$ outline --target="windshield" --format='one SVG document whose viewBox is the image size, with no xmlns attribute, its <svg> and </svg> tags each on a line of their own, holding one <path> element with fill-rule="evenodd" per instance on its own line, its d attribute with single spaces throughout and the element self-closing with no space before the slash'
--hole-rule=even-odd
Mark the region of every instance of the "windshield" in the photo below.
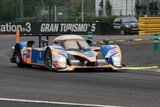
<svg viewBox="0 0 160 107">
<path fill-rule="evenodd" d="M 64 46 L 66 50 L 82 50 L 82 49 L 86 50 L 90 49 L 90 48 L 87 42 L 83 40 L 68 40 L 64 42 Z"/>
<path fill-rule="evenodd" d="M 123 23 L 126 23 L 137 22 L 137 19 L 134 17 L 123 17 L 122 20 Z"/>
</svg>

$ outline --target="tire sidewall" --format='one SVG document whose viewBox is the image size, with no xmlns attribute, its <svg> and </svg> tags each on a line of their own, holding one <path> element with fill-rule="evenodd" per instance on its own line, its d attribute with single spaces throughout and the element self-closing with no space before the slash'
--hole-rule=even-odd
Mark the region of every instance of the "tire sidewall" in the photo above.
<svg viewBox="0 0 160 107">
<path fill-rule="evenodd" d="M 49 48 L 47 48 L 45 52 L 44 59 L 44 65 L 46 69 L 52 71 L 53 70 L 52 65 L 52 56 L 51 49 Z M 46 57 L 48 56 L 46 56 L 49 52 L 50 58 L 50 66 L 47 65 L 47 61 Z"/>
<path fill-rule="evenodd" d="M 15 57 L 16 63 L 18 67 L 23 67 L 23 63 L 21 55 L 19 52 L 16 52 Z"/>
</svg>

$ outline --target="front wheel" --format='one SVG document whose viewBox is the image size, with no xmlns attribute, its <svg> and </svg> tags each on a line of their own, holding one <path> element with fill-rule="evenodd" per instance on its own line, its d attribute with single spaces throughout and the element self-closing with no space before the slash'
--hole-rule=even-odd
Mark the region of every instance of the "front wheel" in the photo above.
<svg viewBox="0 0 160 107">
<path fill-rule="evenodd" d="M 24 66 L 20 52 L 17 51 L 15 54 L 15 60 L 18 67 L 23 67 Z"/>
<path fill-rule="evenodd" d="M 47 67 L 47 70 L 53 71 L 52 64 L 52 54 L 50 49 L 48 48 L 45 52 L 44 59 L 44 63 L 46 69 Z"/>
</svg>

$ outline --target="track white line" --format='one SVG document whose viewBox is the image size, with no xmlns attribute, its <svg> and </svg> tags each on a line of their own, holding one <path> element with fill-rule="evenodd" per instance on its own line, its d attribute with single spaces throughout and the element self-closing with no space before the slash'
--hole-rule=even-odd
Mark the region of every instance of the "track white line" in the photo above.
<svg viewBox="0 0 160 107">
<path fill-rule="evenodd" d="M 91 107 L 121 107 L 123 106 L 118 106 L 104 105 L 90 104 L 75 103 L 61 102 L 47 101 L 34 100 L 20 99 L 5 98 L 0 98 L 0 101 L 4 101 L 17 102 L 28 103 L 32 103 L 47 104 L 52 104 L 67 105 L 76 106 Z"/>
<path fill-rule="evenodd" d="M 141 67 L 122 67 L 122 69 L 127 70 L 139 70 L 152 69 L 158 69 L 160 67 L 156 66 L 143 66 Z"/>
</svg>

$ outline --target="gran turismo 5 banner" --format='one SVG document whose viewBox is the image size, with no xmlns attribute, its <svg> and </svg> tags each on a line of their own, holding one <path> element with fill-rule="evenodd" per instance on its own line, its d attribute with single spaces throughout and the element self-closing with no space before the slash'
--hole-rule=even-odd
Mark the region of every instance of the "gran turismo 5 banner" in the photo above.
<svg viewBox="0 0 160 107">
<path fill-rule="evenodd" d="M 92 32 L 94 34 L 100 34 L 99 24 L 95 22 L 96 23 L 71 23 L 63 22 L 59 23 L 55 22 L 0 22 L 0 33 L 3 34 L 15 34 L 16 30 L 19 29 L 22 34 L 38 35 L 40 34 L 45 35 L 49 35 L 64 34 L 68 34 L 66 33 L 73 34 L 87 34 L 88 32 Z"/>
</svg>

